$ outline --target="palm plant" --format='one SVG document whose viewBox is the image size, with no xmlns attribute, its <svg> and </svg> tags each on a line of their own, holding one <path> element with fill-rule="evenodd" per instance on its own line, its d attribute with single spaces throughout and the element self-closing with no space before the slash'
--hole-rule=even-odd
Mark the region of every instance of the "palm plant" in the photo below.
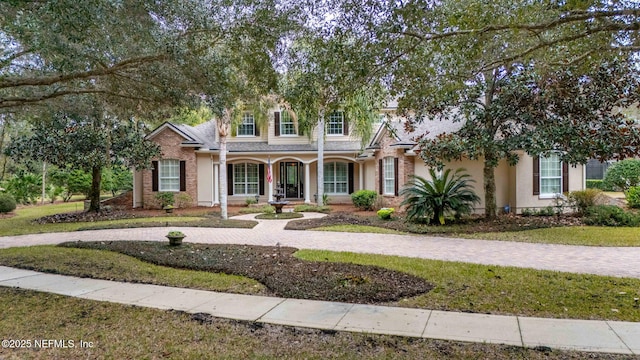
<svg viewBox="0 0 640 360">
<path fill-rule="evenodd" d="M 451 175 L 451 169 L 446 169 L 439 176 L 434 169 L 430 169 L 431 181 L 418 176 L 413 175 L 407 185 L 401 190 L 400 195 L 404 197 L 401 205 L 407 207 L 407 218 L 412 221 L 422 221 L 429 218 L 431 224 L 445 224 L 445 214 L 453 212 L 456 217 L 471 213 L 474 204 L 480 202 L 480 198 L 475 193 L 471 185 L 474 181 L 469 174 L 465 173 L 465 169 L 459 168 Z"/>
</svg>

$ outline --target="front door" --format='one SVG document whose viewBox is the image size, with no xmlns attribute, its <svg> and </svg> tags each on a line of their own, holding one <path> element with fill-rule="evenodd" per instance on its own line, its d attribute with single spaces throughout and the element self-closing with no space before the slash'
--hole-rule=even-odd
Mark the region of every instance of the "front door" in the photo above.
<svg viewBox="0 0 640 360">
<path fill-rule="evenodd" d="M 298 162 L 285 162 L 285 182 L 284 186 L 286 198 L 299 198 L 299 166 Z"/>
</svg>

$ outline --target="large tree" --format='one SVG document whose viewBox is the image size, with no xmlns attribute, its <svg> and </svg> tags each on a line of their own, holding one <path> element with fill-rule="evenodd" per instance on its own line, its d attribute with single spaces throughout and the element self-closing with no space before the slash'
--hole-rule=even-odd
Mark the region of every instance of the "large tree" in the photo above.
<svg viewBox="0 0 640 360">
<path fill-rule="evenodd" d="M 372 57 L 361 49 L 361 45 L 350 31 L 319 27 L 321 28 L 307 28 L 303 36 L 297 39 L 291 48 L 289 62 L 281 83 L 281 91 L 285 100 L 290 106 L 300 127 L 309 130 L 316 129 L 317 157 L 317 205 L 323 205 L 324 185 L 324 161 L 325 121 L 333 112 L 343 111 L 345 120 L 350 124 L 351 136 L 361 139 L 363 146 L 370 140 L 373 129 L 373 123 L 379 120 L 380 112 L 386 93 L 379 78 L 371 71 Z M 312 136 L 312 131 L 307 131 L 308 135 Z"/>
<path fill-rule="evenodd" d="M 425 96 L 422 110 L 432 118 L 464 123 L 460 130 L 420 140 L 420 155 L 428 165 L 440 166 L 444 162 L 464 158 L 484 160 L 485 215 L 492 218 L 496 216 L 495 179 L 494 170 L 504 158 L 511 165 L 518 163 L 520 150 L 534 156 L 558 152 L 561 160 L 571 164 L 584 163 L 591 157 L 602 160 L 617 159 L 640 155 L 640 132 L 634 122 L 626 117 L 620 110 L 637 104 L 640 99 L 640 74 L 635 66 L 617 62 L 594 65 L 589 71 L 579 71 L 571 68 L 541 73 L 531 66 L 517 65 L 482 73 L 454 92 L 448 92 L 445 97 Z"/>
<path fill-rule="evenodd" d="M 43 161 L 63 168 L 80 169 L 90 173 L 92 177 L 92 184 L 89 194 L 90 206 L 89 211 L 100 211 L 101 175 L 104 168 L 113 165 L 120 165 L 139 169 L 149 166 L 151 158 L 160 154 L 157 144 L 144 139 L 146 129 L 143 123 L 133 118 L 119 119 L 95 102 L 93 107 L 71 107 L 74 111 L 69 110 L 51 109 L 34 118 L 31 132 L 12 139 L 12 143 L 7 147 L 7 153 L 17 161 L 32 160 Z M 92 103 L 86 99 L 77 99 L 83 104 Z"/>
</svg>

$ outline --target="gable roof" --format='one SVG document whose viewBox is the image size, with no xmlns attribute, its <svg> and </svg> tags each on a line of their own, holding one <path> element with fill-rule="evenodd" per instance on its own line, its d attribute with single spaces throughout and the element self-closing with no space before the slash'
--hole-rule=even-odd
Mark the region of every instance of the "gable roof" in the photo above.
<svg viewBox="0 0 640 360">
<path fill-rule="evenodd" d="M 456 122 L 449 120 L 436 120 L 426 119 L 414 125 L 413 131 L 408 131 L 405 127 L 407 119 L 395 119 L 387 122 L 382 126 L 378 130 L 367 147 L 367 149 L 379 149 L 381 139 L 385 136 L 391 136 L 395 141 L 389 146 L 411 149 L 415 147 L 418 143 L 414 140 L 417 136 L 425 134 L 424 139 L 434 139 L 439 135 L 446 133 L 452 133 L 461 129 L 464 123 L 460 121 Z"/>
</svg>

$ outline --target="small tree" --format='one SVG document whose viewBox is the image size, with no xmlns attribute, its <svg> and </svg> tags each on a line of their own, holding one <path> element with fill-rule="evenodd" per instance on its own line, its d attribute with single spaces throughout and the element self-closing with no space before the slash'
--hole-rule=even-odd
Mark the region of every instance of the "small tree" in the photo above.
<svg viewBox="0 0 640 360">
<path fill-rule="evenodd" d="M 634 159 L 628 159 L 621 161 L 614 164 L 608 169 L 604 179 L 603 184 L 605 187 L 612 188 L 619 191 L 624 191 L 632 187 L 640 184 L 640 160 Z"/>
<path fill-rule="evenodd" d="M 400 195 L 405 197 L 400 206 L 407 206 L 407 218 L 413 221 L 421 221 L 424 219 L 429 219 L 431 224 L 445 224 L 445 214 L 452 213 L 457 217 L 462 215 L 471 213 L 473 209 L 473 204 L 480 202 L 480 198 L 474 192 L 471 185 L 473 181 L 468 174 L 464 173 L 465 169 L 458 169 L 451 175 L 451 169 L 446 169 L 441 175 L 437 174 L 435 169 L 431 168 L 429 172 L 431 176 L 431 180 L 427 180 L 419 176 L 412 176 L 408 184 L 401 190 Z"/>
</svg>

